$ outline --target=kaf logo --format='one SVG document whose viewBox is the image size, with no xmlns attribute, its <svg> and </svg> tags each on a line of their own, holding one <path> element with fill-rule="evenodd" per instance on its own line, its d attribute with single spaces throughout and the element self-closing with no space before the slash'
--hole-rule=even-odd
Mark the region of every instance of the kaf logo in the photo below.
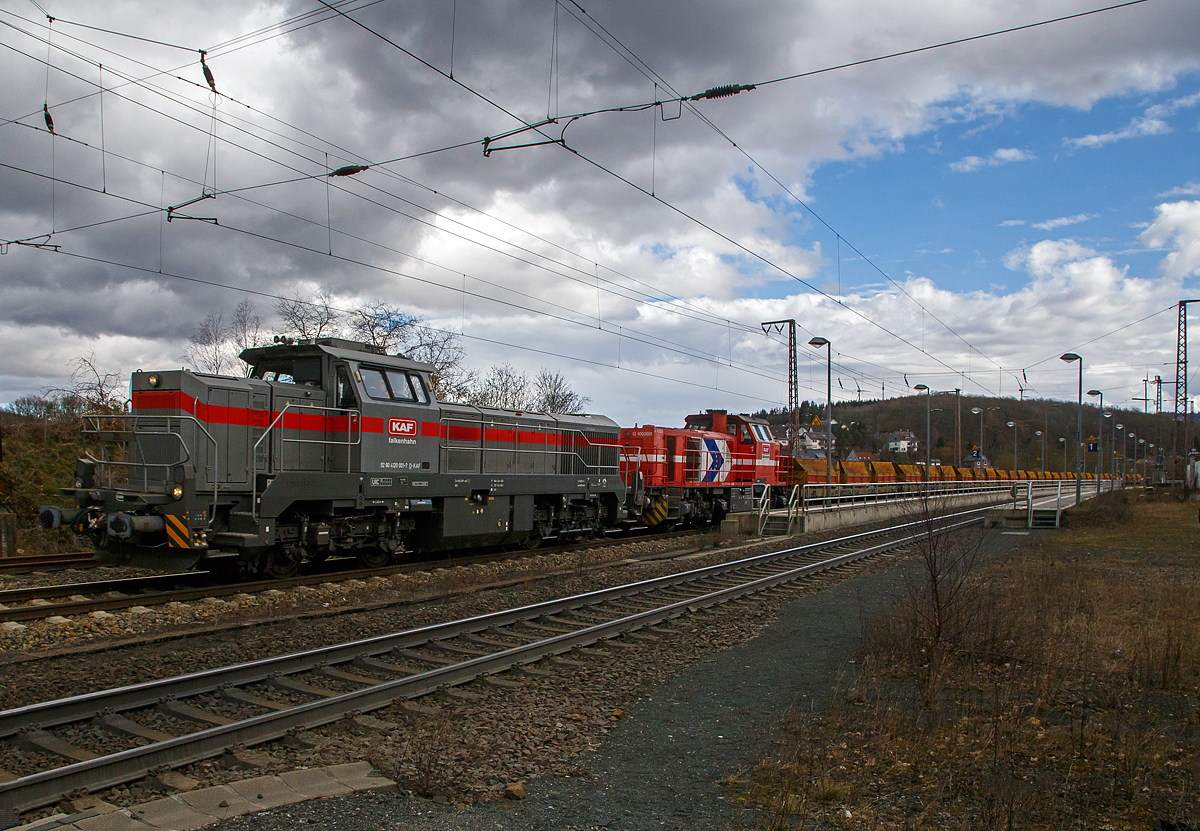
<svg viewBox="0 0 1200 831">
<path fill-rule="evenodd" d="M 411 419 L 397 418 L 389 418 L 388 425 L 388 431 L 390 435 L 398 436 L 413 437 L 417 436 L 417 422 Z"/>
</svg>

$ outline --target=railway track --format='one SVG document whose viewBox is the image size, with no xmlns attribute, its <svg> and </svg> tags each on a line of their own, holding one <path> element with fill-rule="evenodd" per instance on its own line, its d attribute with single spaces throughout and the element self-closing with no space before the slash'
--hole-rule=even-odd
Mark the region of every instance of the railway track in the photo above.
<svg viewBox="0 0 1200 831">
<path fill-rule="evenodd" d="M 400 564 L 370 569 L 320 568 L 298 577 L 257 581 L 223 582 L 218 574 L 203 571 L 44 586 L 33 586 L 0 591 L 0 622 L 25 622 L 44 619 L 54 616 L 68 617 L 100 611 L 111 612 L 138 606 L 147 607 L 175 602 L 186 603 L 212 597 L 218 598 L 259 592 L 358 580 L 443 568 L 474 565 L 504 559 L 516 559 L 541 554 L 548 549 L 522 550 L 518 552 L 493 552 L 466 557 Z M 592 548 L 629 542 L 629 536 L 616 539 L 577 544 L 566 550 Z M 641 535 L 635 538 L 642 542 L 687 535 L 676 532 L 672 534 Z"/>
<path fill-rule="evenodd" d="M 52 555 L 23 555 L 0 558 L 0 573 L 28 573 L 38 571 L 54 571 L 68 569 L 92 568 L 98 565 L 92 552 L 83 551 Z"/>
<path fill-rule="evenodd" d="M 868 532 L 594 592 L 414 630 L 28 706 L 0 712 L 0 761 L 22 759 L 23 768 L 7 772 L 17 778 L 0 782 L 0 812 L 26 811 L 55 802 L 71 792 L 94 791 L 142 778 L 150 772 L 191 764 L 237 747 L 260 744 L 384 706 L 476 680 L 501 686 L 508 682 L 493 676 L 546 659 L 568 664 L 589 659 L 598 642 L 629 643 L 675 618 L 898 549 L 925 531 L 923 522 Z M 979 522 L 979 512 L 967 512 L 945 520 L 946 531 Z M 122 749 L 98 753 L 97 748 L 111 748 L 115 740 Z"/>
</svg>

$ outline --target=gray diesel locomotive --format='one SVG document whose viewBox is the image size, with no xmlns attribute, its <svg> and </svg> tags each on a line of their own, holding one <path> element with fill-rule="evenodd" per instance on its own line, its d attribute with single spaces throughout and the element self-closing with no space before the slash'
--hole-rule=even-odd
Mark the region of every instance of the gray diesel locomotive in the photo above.
<svg viewBox="0 0 1200 831">
<path fill-rule="evenodd" d="M 355 555 L 371 566 L 389 563 L 402 554 L 506 543 L 537 544 L 545 537 L 586 536 L 626 520 L 625 488 L 620 475 L 620 428 L 607 417 L 527 413 L 437 402 L 432 392 L 429 366 L 345 340 L 321 338 L 246 349 L 241 358 L 254 368 L 246 379 L 181 370 L 133 373 L 129 414 L 86 416 L 87 456 L 78 462 L 73 487 L 62 490 L 76 509 L 42 508 L 40 520 L 47 528 L 65 525 L 93 540 L 101 560 L 166 568 L 233 563 L 248 575 L 290 576 L 305 562 L 323 559 L 334 553 Z"/>
</svg>

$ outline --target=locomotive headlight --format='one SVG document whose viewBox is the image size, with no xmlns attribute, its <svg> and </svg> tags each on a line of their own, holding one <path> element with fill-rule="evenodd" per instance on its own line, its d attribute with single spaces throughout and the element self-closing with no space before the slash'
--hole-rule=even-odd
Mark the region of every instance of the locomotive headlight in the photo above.
<svg viewBox="0 0 1200 831">
<path fill-rule="evenodd" d="M 160 382 L 160 377 L 156 374 L 152 374 L 147 378 L 148 384 L 152 387 L 157 387 Z"/>
<path fill-rule="evenodd" d="M 182 498 L 184 491 L 182 487 L 177 484 L 172 490 L 172 496 L 176 501 Z"/>
</svg>

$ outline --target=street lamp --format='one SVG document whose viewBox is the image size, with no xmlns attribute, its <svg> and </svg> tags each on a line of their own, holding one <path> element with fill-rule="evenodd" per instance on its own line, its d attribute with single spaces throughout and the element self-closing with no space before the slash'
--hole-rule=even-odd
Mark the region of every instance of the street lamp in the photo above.
<svg viewBox="0 0 1200 831">
<path fill-rule="evenodd" d="M 1075 353 L 1068 352 L 1060 356 L 1060 360 L 1069 363 L 1078 361 L 1079 365 L 1078 396 L 1078 408 L 1076 442 L 1077 447 L 1076 462 L 1076 485 L 1075 504 L 1077 505 L 1081 502 L 1082 492 L 1082 485 L 1081 481 L 1082 473 L 1082 456 L 1081 452 L 1082 424 L 1082 396 L 1083 360 L 1081 356 Z"/>
<path fill-rule="evenodd" d="M 980 416 L 980 430 L 979 453 L 979 466 L 982 470 L 984 460 L 983 447 L 983 441 L 984 429 L 983 431 L 984 412 L 982 408 L 974 407 L 971 412 Z"/>
<path fill-rule="evenodd" d="M 827 467 L 826 486 L 832 485 L 832 409 L 831 386 L 831 345 L 829 340 L 822 337 L 816 336 L 809 341 L 809 345 L 817 348 L 826 347 L 827 351 L 827 418 L 826 422 L 827 430 L 827 440 L 826 447 Z"/>
<path fill-rule="evenodd" d="M 1044 476 L 1046 466 L 1045 461 L 1045 437 L 1043 431 L 1034 431 L 1039 440 L 1041 445 L 1041 471 Z"/>
<path fill-rule="evenodd" d="M 1010 421 L 1006 423 L 1008 427 L 1013 428 L 1014 445 L 1013 479 L 1017 478 L 1017 439 L 1016 422 Z"/>
<path fill-rule="evenodd" d="M 1121 471 L 1122 488 L 1124 488 L 1125 462 L 1125 436 L 1123 424 L 1114 424 L 1114 430 L 1120 432 L 1122 436 Z M 1113 437 L 1113 451 L 1115 455 L 1115 431 Z M 1116 470 L 1114 461 L 1114 475 Z"/>
<path fill-rule="evenodd" d="M 918 391 L 925 391 L 927 400 L 927 408 L 926 453 L 925 480 L 927 484 L 930 480 L 930 464 L 931 460 L 930 453 L 930 435 L 931 437 L 930 422 L 931 416 L 930 403 L 931 389 L 926 385 L 922 383 L 914 386 L 914 389 Z"/>
<path fill-rule="evenodd" d="M 1063 473 L 1065 477 L 1067 470 L 1067 448 L 1066 441 L 1065 437 L 1059 437 L 1058 440 L 1063 446 L 1063 452 L 1064 456 L 1063 465 Z"/>
<path fill-rule="evenodd" d="M 1103 395 L 1102 391 L 1093 389 L 1088 391 L 1088 396 L 1099 396 L 1099 411 L 1100 415 L 1098 423 L 1097 446 L 1097 493 L 1099 494 L 1100 485 L 1102 477 L 1102 458 L 1103 460 L 1102 447 L 1103 415 Z"/>
<path fill-rule="evenodd" d="M 1145 445 L 1147 441 L 1143 438 L 1138 438 L 1137 443 L 1141 445 L 1142 457 L 1142 466 L 1141 483 L 1143 488 L 1145 487 L 1146 471 L 1146 450 Z M 1135 477 L 1137 474 L 1136 467 L 1137 463 L 1136 454 L 1138 448 L 1135 446 Z"/>
</svg>

